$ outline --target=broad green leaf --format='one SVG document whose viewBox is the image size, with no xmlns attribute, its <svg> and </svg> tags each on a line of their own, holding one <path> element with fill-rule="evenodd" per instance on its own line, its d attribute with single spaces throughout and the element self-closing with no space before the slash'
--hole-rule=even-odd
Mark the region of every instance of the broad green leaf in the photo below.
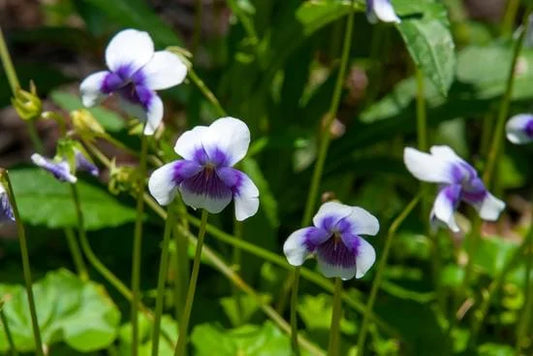
<svg viewBox="0 0 533 356">
<path fill-rule="evenodd" d="M 332 315 L 332 295 L 320 294 L 316 296 L 306 295 L 301 298 L 297 308 L 299 315 L 308 330 L 315 330 L 320 329 L 327 330 L 330 328 Z M 353 335 L 356 331 L 356 327 L 354 321 L 349 321 L 343 317 L 341 321 L 341 331 L 346 334 Z"/>
<path fill-rule="evenodd" d="M 121 117 L 113 112 L 101 107 L 88 108 L 88 109 L 105 129 L 110 132 L 116 132 L 126 128 L 126 123 Z M 52 100 L 60 107 L 65 110 L 70 112 L 71 111 L 85 108 L 82 103 L 79 97 L 69 93 L 60 91 L 53 91 L 50 95 Z"/>
<path fill-rule="evenodd" d="M 474 263 L 482 269 L 486 273 L 493 277 L 495 277 L 500 274 L 513 252 L 518 248 L 517 244 L 507 241 L 500 237 L 488 237 L 480 240 L 478 248 L 474 257 Z"/>
<path fill-rule="evenodd" d="M 232 356 L 236 355 L 257 356 L 276 356 L 291 355 L 291 349 L 288 337 L 285 335 L 270 322 L 266 322 L 263 326 L 247 325 L 235 329 L 227 330 L 218 325 L 208 324 L 202 324 L 194 328 L 191 338 L 191 341 L 195 350 L 194 354 L 198 356 L 212 356 L 215 352 L 217 356 Z"/>
<path fill-rule="evenodd" d="M 37 314 L 43 343 L 50 345 L 60 342 L 64 342 L 72 348 L 81 352 L 89 352 L 105 348 L 113 342 L 117 335 L 120 318 L 120 312 L 109 297 L 102 286 L 91 282 L 83 282 L 68 270 L 61 269 L 46 274 L 45 278 L 33 285 Z M 0 285 L 0 296 L 8 296 L 4 309 L 17 350 L 29 352 L 35 349 L 27 299 L 25 289 L 18 285 Z M 0 351 L 5 351 L 9 348 L 4 334 L 0 332 Z"/>
<path fill-rule="evenodd" d="M 452 37 L 446 7 L 442 4 L 433 0 L 421 0 L 415 2 L 411 0 L 395 0 L 393 4 L 398 15 L 403 18 L 401 23 L 397 27 L 406 44 L 408 50 L 416 65 L 436 86 L 442 95 L 446 96 L 454 79 L 456 59 L 454 50 L 455 46 Z"/>
<path fill-rule="evenodd" d="M 61 183 L 48 173 L 38 168 L 11 169 L 10 175 L 19 210 L 23 221 L 32 225 L 41 225 L 52 228 L 77 227 L 77 220 L 70 189 L 67 183 Z M 136 213 L 134 209 L 121 203 L 109 193 L 103 189 L 78 180 L 76 184 L 79 191 L 82 209 L 85 220 L 85 229 L 90 230 L 95 230 L 107 227 L 112 227 L 127 223 L 135 220 Z"/>
<path fill-rule="evenodd" d="M 177 341 L 178 331 L 177 323 L 168 315 L 163 315 L 161 319 L 161 330 L 159 344 L 159 356 L 170 356 L 174 355 L 174 345 Z M 138 356 L 150 356 L 152 348 L 152 327 L 153 323 L 148 320 L 144 314 L 139 314 L 139 339 Z M 119 349 L 118 355 L 123 356 L 128 356 L 132 354 L 131 339 L 132 334 L 131 327 L 131 323 L 127 323 L 122 325 L 119 332 Z M 172 346 L 164 336 L 163 333 L 171 338 Z"/>
<path fill-rule="evenodd" d="M 302 26 L 302 31 L 305 36 L 308 36 L 317 30 L 326 25 L 346 15 L 350 12 L 350 1 L 343 0 L 339 1 L 321 0 L 323 1 L 307 1 L 302 3 L 296 12 L 296 18 Z M 364 7 L 359 3 L 354 4 L 354 11 L 363 11 Z"/>
<path fill-rule="evenodd" d="M 97 7 L 103 12 L 112 20 L 124 27 L 130 27 L 142 30 L 148 31 L 156 43 L 161 46 L 179 45 L 183 42 L 171 28 L 162 20 L 160 16 L 143 1 L 115 0 L 111 1 L 107 0 L 82 0 Z"/>
</svg>

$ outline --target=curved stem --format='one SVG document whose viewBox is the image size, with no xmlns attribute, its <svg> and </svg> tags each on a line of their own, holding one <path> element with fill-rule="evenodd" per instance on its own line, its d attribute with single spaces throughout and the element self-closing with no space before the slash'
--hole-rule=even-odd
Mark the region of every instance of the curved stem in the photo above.
<svg viewBox="0 0 533 356">
<path fill-rule="evenodd" d="M 31 266 L 30 268 L 29 256 L 26 237 L 25 229 L 20 216 L 15 197 L 8 173 L 6 170 L 0 169 L 0 179 L 3 184 L 8 195 L 13 212 L 17 228 L 21 253 L 24 277 L 29 307 L 36 350 L 36 355 L 43 356 L 42 341 L 37 316 L 32 287 Z"/>
<path fill-rule="evenodd" d="M 175 224 L 175 214 L 172 206 L 169 206 L 167 214 L 167 218 L 165 224 L 164 236 L 162 244 L 162 248 L 157 288 L 155 315 L 152 339 L 152 356 L 158 356 L 159 348 L 159 339 L 161 319 L 163 309 L 165 289 L 165 283 L 168 269 L 169 247 L 170 238 Z"/>
<path fill-rule="evenodd" d="M 1 27 L 0 28 L 0 58 L 2 62 L 13 96 L 15 96 L 17 92 L 20 87 L 20 84 L 10 56 Z"/>
<path fill-rule="evenodd" d="M 217 111 L 217 115 L 226 116 L 227 114 L 216 97 L 213 93 L 198 76 L 194 70 L 190 67 L 188 74 L 189 79 L 196 85 L 201 92 Z"/>
<path fill-rule="evenodd" d="M 144 201 L 141 194 L 138 195 L 136 209 L 136 218 L 134 232 L 133 248 L 132 255 L 132 274 L 131 287 L 133 295 L 131 306 L 132 340 L 132 356 L 138 356 L 139 333 L 138 326 L 138 305 L 140 301 L 140 276 L 141 262 L 142 240 L 142 234 L 144 211 Z M 146 171 L 147 149 L 148 144 L 147 137 L 143 134 L 141 137 L 141 150 L 139 166 L 139 187 L 138 185 L 139 192 L 144 192 Z"/>
<path fill-rule="evenodd" d="M 522 27 L 514 49 L 511 64 L 509 70 L 506 88 L 499 110 L 495 129 L 485 171 L 484 172 L 483 179 L 488 189 L 490 187 L 496 165 L 499 159 L 504 138 L 505 122 L 508 116 L 511 98 L 513 91 L 515 79 L 515 71 L 519 55 L 523 47 L 525 37 L 529 27 L 529 17 L 533 9 L 533 4 L 528 6 L 523 16 L 522 23 Z"/>
<path fill-rule="evenodd" d="M 80 248 L 76 239 L 76 237 L 72 229 L 66 228 L 64 231 L 66 236 L 69 249 L 73 259 L 74 264 L 78 273 L 80 280 L 88 282 L 89 278 L 86 266 L 81 253 Z"/>
<path fill-rule="evenodd" d="M 200 266 L 203 245 L 206 229 L 208 214 L 207 210 L 202 210 L 201 223 L 197 241 L 196 249 L 190 281 L 187 297 L 185 304 L 184 313 L 179 330 L 178 342 L 175 351 L 175 355 L 183 355 L 185 354 L 188 326 L 192 309 Z"/>
<path fill-rule="evenodd" d="M 386 265 L 393 237 L 399 227 L 416 206 L 420 199 L 420 193 L 407 205 L 401 213 L 392 223 L 387 234 L 381 258 L 378 265 L 375 277 L 367 304 L 357 343 L 357 355 L 359 356 L 363 355 L 367 331 L 369 323 L 369 316 L 373 308 L 381 282 Z"/>
<path fill-rule="evenodd" d="M 342 315 L 342 304 L 341 300 L 342 290 L 342 281 L 339 277 L 335 277 L 335 290 L 333 296 L 333 307 L 331 324 L 330 331 L 328 351 L 328 356 L 335 356 L 339 355 L 340 328 L 340 324 Z"/>
<path fill-rule="evenodd" d="M 12 336 L 8 323 L 7 319 L 3 310 L 4 301 L 0 299 L 0 320 L 3 325 L 4 330 L 9 347 L 10 355 L 15 356 L 19 355 L 18 354 Z"/>
</svg>

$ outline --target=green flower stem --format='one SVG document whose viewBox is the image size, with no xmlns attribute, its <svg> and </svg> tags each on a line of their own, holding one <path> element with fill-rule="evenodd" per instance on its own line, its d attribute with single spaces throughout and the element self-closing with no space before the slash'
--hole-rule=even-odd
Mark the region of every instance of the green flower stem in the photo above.
<svg viewBox="0 0 533 356">
<path fill-rule="evenodd" d="M 132 258 L 132 272 L 131 287 L 133 295 L 131 306 L 132 340 L 132 356 L 137 356 L 138 354 L 139 337 L 138 318 L 138 305 L 140 301 L 140 278 L 141 262 L 142 240 L 142 234 L 144 211 L 144 201 L 141 194 L 139 194 L 137 199 L 136 212 L 136 218 L 134 232 Z M 148 142 L 146 137 L 143 133 L 141 136 L 141 150 L 139 166 L 139 185 L 137 188 L 140 192 L 144 192 L 146 171 L 147 151 Z"/>
<path fill-rule="evenodd" d="M 174 291 L 175 317 L 179 325 L 182 319 L 189 281 L 190 273 L 188 250 L 189 245 L 187 235 L 182 231 L 189 231 L 189 224 L 186 219 L 187 211 L 185 206 L 182 201 L 178 199 L 177 201 L 180 218 L 181 228 L 175 227 L 175 248 L 176 248 L 174 269 L 175 269 Z"/>
<path fill-rule="evenodd" d="M 207 223 L 208 213 L 206 210 L 202 210 L 201 221 L 196 247 L 196 250 L 193 262 L 193 266 L 186 300 L 185 304 L 183 317 L 179 329 L 178 343 L 175 350 L 175 354 L 180 356 L 185 355 L 188 326 L 192 309 L 200 266 L 202 252 Z"/>
<path fill-rule="evenodd" d="M 73 230 L 69 228 L 64 230 L 67 241 L 71 255 L 79 277 L 83 281 L 88 281 L 89 278 L 86 266 L 84 261 L 75 235 Z"/>
<path fill-rule="evenodd" d="M 329 338 L 328 352 L 328 356 L 339 356 L 340 326 L 342 315 L 342 304 L 341 300 L 342 290 L 342 281 L 339 277 L 335 277 L 335 288 L 333 296 L 333 307 Z"/>
<path fill-rule="evenodd" d="M 14 97 L 20 88 L 20 84 L 9 53 L 3 33 L 0 26 L 0 56 L 11 90 Z"/>
<path fill-rule="evenodd" d="M 205 97 L 213 106 L 216 110 L 218 115 L 222 116 L 226 116 L 227 114 L 216 97 L 213 93 L 198 76 L 196 72 L 191 67 L 188 72 L 188 76 L 190 80 L 194 83 Z"/>
<path fill-rule="evenodd" d="M 424 75 L 422 71 L 418 68 L 416 68 L 416 78 L 417 88 L 416 107 L 417 127 L 418 149 L 425 152 L 428 148 L 427 118 L 426 108 L 425 91 Z"/>
<path fill-rule="evenodd" d="M 232 290 L 235 301 L 236 308 L 237 312 L 237 316 L 238 324 L 240 324 L 242 320 L 243 313 L 243 309 L 241 297 L 240 292 L 236 286 L 233 286 Z M 242 258 L 242 250 L 237 246 L 233 246 L 232 257 L 232 264 L 235 270 L 238 274 L 241 270 Z M 243 223 L 234 219 L 234 235 L 236 239 L 242 240 L 243 230 Z"/>
<path fill-rule="evenodd" d="M 294 356 L 300 356 L 300 351 L 298 345 L 298 332 L 297 313 L 299 290 L 299 283 L 301 272 L 301 268 L 302 267 L 298 266 L 293 269 L 293 273 L 287 278 L 292 278 L 292 288 L 290 302 L 290 314 L 291 336 L 291 345 Z"/>
<path fill-rule="evenodd" d="M 35 355 L 42 356 L 43 354 L 42 343 L 37 316 L 32 287 L 32 281 L 28 250 L 25 229 L 20 216 L 15 197 L 8 173 L 5 169 L 0 169 L 0 179 L 3 184 L 8 195 L 13 212 L 17 228 L 21 253 L 24 277 L 32 325 L 33 335 L 36 348 Z"/>
<path fill-rule="evenodd" d="M 348 16 L 344 39 L 340 65 L 331 103 L 325 120 L 316 163 L 314 168 L 301 225 L 305 226 L 309 225 L 314 211 L 323 170 L 331 138 L 331 125 L 336 117 L 340 103 L 343 85 L 345 78 L 351 46 L 354 20 L 354 0 L 351 0 L 351 10 Z M 295 310 L 297 305 L 299 277 L 300 273 L 300 268 L 296 267 L 293 271 L 293 284 L 291 300 L 291 324 L 292 330 L 291 334 L 293 346 L 297 345 L 296 340 L 298 331 L 297 324 L 297 314 Z M 297 355 L 299 355 L 297 348 L 293 348 L 293 352 Z"/>
<path fill-rule="evenodd" d="M 388 256 L 391 246 L 392 240 L 400 226 L 412 211 L 418 203 L 421 197 L 419 194 L 408 204 L 400 214 L 392 223 L 389 228 L 384 245 L 381 258 L 379 263 L 366 307 L 363 321 L 361 326 L 357 343 L 357 355 L 362 356 L 364 352 L 365 341 L 368 327 L 370 321 L 369 316 L 373 309 L 374 305 L 387 262 Z"/>
<path fill-rule="evenodd" d="M 515 20 L 520 4 L 521 0 L 508 0 L 505 12 L 502 23 L 501 29 L 501 33 L 503 37 L 511 37 Z"/>
<path fill-rule="evenodd" d="M 196 54 L 198 47 L 200 43 L 202 27 L 203 4 L 203 0 L 194 0 L 194 24 L 192 40 L 192 53 Z"/>
<path fill-rule="evenodd" d="M 517 62 L 523 46 L 525 37 L 529 27 L 529 16 L 533 9 L 533 4 L 529 4 L 523 16 L 520 34 L 515 45 L 511 65 L 509 69 L 508 77 L 505 92 L 501 102 L 497 118 L 495 130 L 493 135 L 492 142 L 487 161 L 486 168 L 484 172 L 483 179 L 487 187 L 490 188 L 494 172 L 501 153 L 504 139 L 505 123 L 507 119 L 516 76 L 515 73 Z"/>
<path fill-rule="evenodd" d="M 515 252 L 506 262 L 502 269 L 501 273 L 493 280 L 489 286 L 484 299 L 476 312 L 470 335 L 470 345 L 475 345 L 478 334 L 487 314 L 490 305 L 493 298 L 501 289 L 506 277 L 512 270 L 520 260 L 523 254 L 525 254 L 526 260 L 530 267 L 532 256 L 528 259 L 528 248 L 531 244 L 533 240 L 533 224 L 529 229 L 527 234 L 519 248 Z M 527 292 L 525 297 L 524 306 L 526 306 L 528 297 Z M 526 273 L 526 282 L 529 275 L 528 270 Z M 526 283 L 526 291 L 528 290 L 528 283 Z"/>
<path fill-rule="evenodd" d="M 27 124 L 26 122 L 29 137 L 36 152 L 42 154 L 44 151 L 44 147 L 42 141 L 39 136 L 37 132 L 37 130 L 35 126 L 35 121 L 31 120 L 33 121 L 27 121 Z"/>
<path fill-rule="evenodd" d="M 531 226 L 528 235 L 528 246 L 526 246 L 526 265 L 525 282 L 524 286 L 525 290 L 524 305 L 520 320 L 518 325 L 516 347 L 517 354 L 520 354 L 521 348 L 526 346 L 528 335 L 531 335 L 531 317 L 533 310 L 533 283 L 532 279 L 533 259 L 533 226 Z"/>
<path fill-rule="evenodd" d="M 259 42 L 257 34 L 254 27 L 253 23 L 248 16 L 244 13 L 239 5 L 237 0 L 228 0 L 227 3 L 233 13 L 238 19 L 241 23 L 249 39 L 253 45 L 257 44 Z"/>
<path fill-rule="evenodd" d="M 168 209 L 166 222 L 165 223 L 164 236 L 162 244 L 162 249 L 160 261 L 159 275 L 158 277 L 156 301 L 155 316 L 152 339 L 152 356 L 158 356 L 159 348 L 159 337 L 161 325 L 161 318 L 163 310 L 166 277 L 167 277 L 169 253 L 169 245 L 171 236 L 175 223 L 175 215 L 173 206 L 171 205 Z"/>
<path fill-rule="evenodd" d="M 222 241 L 232 245 L 240 247 L 242 250 L 264 259 L 286 269 L 294 268 L 282 257 L 272 252 L 254 245 L 244 240 L 240 240 L 208 224 L 206 229 L 210 235 Z M 334 290 L 334 286 L 329 280 L 320 275 L 305 268 L 301 268 L 301 273 L 302 277 L 332 294 Z M 384 332 L 397 338 L 400 337 L 399 333 L 393 328 L 380 319 L 375 314 L 370 313 L 369 318 Z M 111 164 L 110 160 L 97 148 L 91 143 L 87 141 L 83 141 L 88 150 L 105 166 L 109 168 Z M 153 200 L 149 194 L 144 193 L 145 204 L 163 219 L 166 219 L 166 211 Z M 365 306 L 350 295 L 345 292 L 343 294 L 343 302 L 360 313 L 365 313 Z M 231 268 L 220 261 L 214 261 L 217 257 L 206 247 L 204 250 L 204 254 L 207 259 L 214 264 L 223 266 L 233 272 Z M 201 224 L 199 219 L 186 215 L 187 220 L 197 227 Z M 183 230 L 185 234 L 189 234 L 189 239 L 194 245 L 196 242 L 196 238 L 190 235 L 187 230 Z M 229 273 L 225 275 L 233 281 L 233 274 Z M 178 225 L 177 228 L 182 227 Z"/>
<path fill-rule="evenodd" d="M 0 300 L 0 320 L 3 325 L 4 330 L 9 347 L 10 355 L 15 356 L 19 355 L 18 354 L 18 353 L 11 334 L 7 319 L 3 310 L 4 302 L 3 300 Z"/>
</svg>

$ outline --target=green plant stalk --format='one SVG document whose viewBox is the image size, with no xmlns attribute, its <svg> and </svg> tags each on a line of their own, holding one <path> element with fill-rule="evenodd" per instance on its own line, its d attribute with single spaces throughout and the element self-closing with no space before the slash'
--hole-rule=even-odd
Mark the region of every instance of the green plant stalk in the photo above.
<svg viewBox="0 0 533 356">
<path fill-rule="evenodd" d="M 17 228 L 21 253 L 24 277 L 32 325 L 33 335 L 36 348 L 35 354 L 39 356 L 43 356 L 42 341 L 37 316 L 32 287 L 31 267 L 30 266 L 28 250 L 25 229 L 21 219 L 8 172 L 4 169 L 0 169 L 0 178 L 7 192 L 14 216 Z"/>
<path fill-rule="evenodd" d="M 17 92 L 20 88 L 20 84 L 9 53 L 3 33 L 1 26 L 0 29 L 0 56 L 11 90 L 15 97 Z"/>
<path fill-rule="evenodd" d="M 416 106 L 417 128 L 418 149 L 425 152 L 428 148 L 427 118 L 425 92 L 424 73 L 418 68 L 416 68 L 416 79 L 417 87 Z"/>
<path fill-rule="evenodd" d="M 165 283 L 168 269 L 169 251 L 169 245 L 171 236 L 175 223 L 175 215 L 172 205 L 167 209 L 167 218 L 165 223 L 164 236 L 162 244 L 162 249 L 160 261 L 159 275 L 158 277 L 156 301 L 155 311 L 155 315 L 152 338 L 152 356 L 158 356 L 159 348 L 159 337 L 161 326 L 161 318 L 163 310 L 165 289 Z"/>
<path fill-rule="evenodd" d="M 181 230 L 189 231 L 189 224 L 186 219 L 187 211 L 185 206 L 182 201 L 178 199 L 178 209 L 180 216 L 180 221 L 182 229 L 175 228 L 175 248 L 176 246 L 175 263 L 174 267 L 175 269 L 174 293 L 175 309 L 175 315 L 178 325 L 181 323 L 187 292 L 189 282 L 190 272 L 188 250 L 188 238 Z"/>
<path fill-rule="evenodd" d="M 67 228 L 64 230 L 67 241 L 71 255 L 79 277 L 83 281 L 88 281 L 89 277 L 86 266 L 81 253 L 80 248 L 76 239 L 76 237 L 72 229 Z"/>
<path fill-rule="evenodd" d="M 233 13 L 238 19 L 241 23 L 247 35 L 247 36 L 254 45 L 259 42 L 257 34 L 254 27 L 253 23 L 250 19 L 242 10 L 238 5 L 236 0 L 227 0 L 227 3 Z"/>
<path fill-rule="evenodd" d="M 289 270 L 293 268 L 284 258 L 265 249 L 261 248 L 243 240 L 239 240 L 215 227 L 208 224 L 207 231 L 214 237 L 224 242 L 240 247 L 241 249 L 275 264 L 281 267 Z M 333 283 L 316 273 L 302 267 L 301 272 L 302 277 L 325 290 L 333 294 L 334 288 Z M 394 329 L 376 316 L 372 312 L 369 317 L 382 330 L 389 335 L 399 338 L 400 334 Z M 101 163 L 109 168 L 112 162 L 97 148 L 89 142 L 83 141 L 85 145 L 92 154 L 96 156 Z M 355 310 L 361 313 L 365 313 L 365 306 L 360 302 L 345 292 L 343 294 L 343 302 Z M 145 203 L 157 214 L 163 219 L 166 219 L 166 212 L 146 193 L 144 193 Z M 224 266 L 225 270 L 220 270 L 225 273 L 226 269 L 234 272 L 230 267 L 226 265 L 221 261 L 215 261 L 217 258 L 206 245 L 204 251 L 205 257 L 214 264 Z M 186 218 L 194 225 L 200 227 L 200 220 L 186 214 Z M 189 241 L 196 243 L 195 237 L 189 235 Z M 229 272 L 226 276 L 231 280 L 235 277 Z M 177 228 L 181 227 L 178 224 Z"/>
<path fill-rule="evenodd" d="M 527 344 L 526 339 L 531 333 L 530 327 L 531 323 L 531 317 L 533 309 L 533 284 L 532 280 L 533 258 L 533 229 L 531 229 L 529 235 L 529 244 L 528 251 L 526 254 L 526 260 L 525 289 L 525 294 L 523 311 L 521 314 L 521 319 L 518 326 L 516 345 L 517 353 L 520 353 L 522 346 Z"/>
<path fill-rule="evenodd" d="M 4 330 L 9 347 L 10 354 L 13 356 L 17 356 L 18 354 L 10 330 L 7 319 L 3 310 L 4 301 L 0 299 L 0 320 L 3 325 Z"/>
<path fill-rule="evenodd" d="M 200 43 L 202 27 L 203 2 L 202 0 L 194 0 L 194 25 L 192 43 L 192 51 L 195 55 L 197 52 L 197 50 Z"/>
<path fill-rule="evenodd" d="M 131 306 L 132 340 L 132 356 L 137 356 L 138 354 L 139 337 L 138 318 L 138 305 L 140 301 L 140 278 L 141 262 L 142 240 L 142 234 L 144 211 L 144 200 L 141 193 L 138 195 L 136 207 L 136 217 L 134 231 L 134 235 L 132 257 L 132 272 L 131 287 L 133 295 Z M 139 192 L 144 192 L 146 171 L 147 151 L 148 142 L 146 137 L 143 133 L 141 136 L 141 150 L 139 166 Z"/>
<path fill-rule="evenodd" d="M 488 158 L 486 168 L 483 175 L 483 180 L 488 189 L 491 187 L 492 180 L 496 165 L 500 156 L 504 139 L 505 123 L 508 116 L 511 98 L 513 91 L 515 79 L 515 72 L 518 59 L 519 56 L 523 47 L 525 37 L 529 27 L 529 16 L 533 9 L 533 4 L 529 4 L 523 16 L 522 23 L 522 28 L 514 49 L 511 65 L 509 70 L 505 93 L 501 102 L 497 118 L 496 125 Z"/>
<path fill-rule="evenodd" d="M 195 294 L 200 265 L 203 246 L 205 236 L 208 213 L 206 210 L 202 210 L 200 230 L 199 229 L 195 255 L 193 262 L 193 266 L 186 300 L 184 310 L 182 321 L 179 327 L 179 331 L 178 342 L 175 351 L 175 355 L 183 356 L 185 353 L 187 341 L 187 334 L 189 321 Z"/>
<path fill-rule="evenodd" d="M 242 320 L 243 312 L 242 302 L 239 290 L 233 284 L 232 292 L 235 300 L 238 320 L 238 324 L 241 324 Z M 241 272 L 242 256 L 242 250 L 237 246 L 233 246 L 232 257 L 232 264 L 236 272 Z M 243 230 L 243 226 L 242 222 L 238 221 L 235 218 L 234 223 L 234 236 L 238 239 L 242 240 Z"/>
<path fill-rule="evenodd" d="M 290 314 L 291 336 L 291 345 L 294 356 L 300 356 L 300 351 L 298 345 L 298 333 L 297 314 L 298 300 L 299 292 L 298 294 L 299 287 L 299 283 L 301 271 L 301 267 L 297 265 L 293 270 L 292 276 L 287 277 L 292 279 L 292 289 L 290 301 Z"/>
<path fill-rule="evenodd" d="M 510 258 L 509 257 L 502 269 L 501 273 L 491 283 L 488 288 L 487 296 L 482 302 L 477 312 L 471 329 L 470 344 L 475 345 L 481 327 L 484 321 L 493 298 L 501 289 L 507 275 L 519 261 L 522 254 L 525 252 L 527 264 L 531 263 L 531 258 L 527 259 L 528 253 L 528 248 L 533 240 L 533 226 L 531 226 L 528 231 L 528 232 L 521 245 Z M 524 303 L 525 307 L 527 303 L 527 291 Z M 529 273 L 526 268 L 526 283 Z M 527 282 L 526 284 L 526 292 L 528 288 Z"/>
<path fill-rule="evenodd" d="M 191 81 L 197 86 L 200 91 L 216 110 L 218 115 L 222 116 L 226 116 L 227 114 L 216 97 L 213 93 L 198 76 L 194 70 L 191 67 L 188 72 L 188 76 Z"/>
<path fill-rule="evenodd" d="M 354 16 L 354 0 L 351 0 L 351 10 L 348 16 L 338 76 L 337 77 L 332 99 L 324 124 L 323 133 L 320 143 L 317 159 L 313 172 L 308 195 L 305 207 L 301 226 L 306 226 L 310 223 L 315 207 L 324 166 L 331 138 L 331 126 L 337 114 L 340 103 L 343 85 L 345 78 L 349 57 L 352 39 Z M 293 271 L 294 284 L 292 289 L 291 304 L 291 325 L 292 329 L 291 334 L 292 340 L 291 345 L 297 345 L 296 339 L 298 331 L 297 322 L 297 314 L 295 310 L 298 296 L 298 282 L 301 268 L 295 267 Z M 294 354 L 299 355 L 298 349 L 293 349 Z"/>
<path fill-rule="evenodd" d="M 370 319 L 369 316 L 373 309 L 374 305 L 386 265 L 391 246 L 392 240 L 398 229 L 403 222 L 413 210 L 418 203 L 421 197 L 419 194 L 408 204 L 400 214 L 392 223 L 389 228 L 386 238 L 381 258 L 378 265 L 375 278 L 371 288 L 370 295 L 366 307 L 365 312 L 359 334 L 357 344 L 357 355 L 362 356 L 364 353 L 364 349 L 367 331 Z"/>
<path fill-rule="evenodd" d="M 520 5 L 520 0 L 508 0 L 505 12 L 502 23 L 501 30 L 501 35 L 504 37 L 511 37 L 514 23 L 518 9 Z"/>
<path fill-rule="evenodd" d="M 335 277 L 335 289 L 333 295 L 333 308 L 332 315 L 329 338 L 328 352 L 328 356 L 338 356 L 339 354 L 340 330 L 340 326 L 342 314 L 342 304 L 341 300 L 342 292 L 342 281 L 339 277 Z"/>
</svg>

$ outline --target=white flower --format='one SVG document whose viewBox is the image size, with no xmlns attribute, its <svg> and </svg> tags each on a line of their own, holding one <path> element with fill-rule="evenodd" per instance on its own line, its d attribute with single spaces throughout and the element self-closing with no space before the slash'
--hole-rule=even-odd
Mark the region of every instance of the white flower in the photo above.
<svg viewBox="0 0 533 356">
<path fill-rule="evenodd" d="M 385 22 L 400 23 L 401 21 L 396 14 L 390 0 L 367 0 L 366 12 L 368 20 L 372 23 L 376 23 L 379 21 Z"/>
<path fill-rule="evenodd" d="M 146 121 L 144 135 L 152 135 L 160 124 L 163 117 L 163 102 L 154 90 L 166 89 L 182 83 L 186 76 L 187 68 L 177 55 L 167 51 L 154 51 L 154 45 L 148 33 L 132 29 L 128 29 L 120 32 L 113 37 L 106 49 L 105 58 L 109 71 L 100 71 L 89 76 L 79 85 L 84 105 L 89 107 L 96 105 L 107 96 L 117 92 L 124 101 L 126 109 L 140 116 L 139 119 Z"/>
<path fill-rule="evenodd" d="M 507 122 L 506 127 L 506 134 L 509 141 L 515 144 L 525 144 L 529 143 L 533 141 L 533 114 L 520 114 L 514 116 Z"/>
</svg>

